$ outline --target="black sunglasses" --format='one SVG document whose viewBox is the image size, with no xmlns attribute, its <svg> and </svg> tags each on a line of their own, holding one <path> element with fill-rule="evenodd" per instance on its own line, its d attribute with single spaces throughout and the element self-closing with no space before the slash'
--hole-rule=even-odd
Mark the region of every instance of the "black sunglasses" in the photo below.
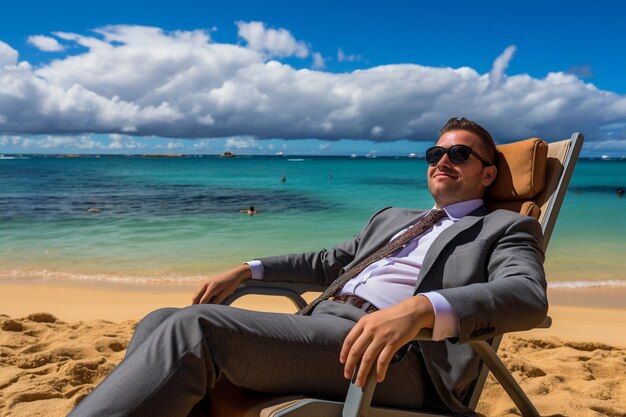
<svg viewBox="0 0 626 417">
<path fill-rule="evenodd" d="M 450 161 L 454 164 L 461 164 L 466 162 L 472 154 L 481 161 L 486 166 L 492 166 L 493 164 L 482 157 L 468 146 L 464 145 L 454 145 L 449 148 L 445 148 L 440 146 L 436 146 L 429 148 L 426 152 L 426 160 L 431 165 L 435 165 L 447 154 Z"/>
</svg>

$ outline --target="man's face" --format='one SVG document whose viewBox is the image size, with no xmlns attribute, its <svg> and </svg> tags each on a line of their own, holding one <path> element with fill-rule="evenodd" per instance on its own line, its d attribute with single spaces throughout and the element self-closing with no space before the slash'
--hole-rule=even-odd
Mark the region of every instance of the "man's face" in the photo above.
<svg viewBox="0 0 626 417">
<path fill-rule="evenodd" d="M 497 171 L 495 166 L 485 167 L 481 161 L 472 154 L 466 162 L 459 164 L 452 164 L 447 154 L 435 165 L 430 165 L 427 172 L 429 189 L 435 200 L 437 207 L 443 207 L 455 203 L 472 199 L 481 198 L 485 189 L 494 179 Z M 479 137 L 470 132 L 462 130 L 448 131 L 438 139 L 437 145 L 447 149 L 454 145 L 465 145 L 471 147 L 473 151 L 487 159 L 487 153 Z"/>
</svg>

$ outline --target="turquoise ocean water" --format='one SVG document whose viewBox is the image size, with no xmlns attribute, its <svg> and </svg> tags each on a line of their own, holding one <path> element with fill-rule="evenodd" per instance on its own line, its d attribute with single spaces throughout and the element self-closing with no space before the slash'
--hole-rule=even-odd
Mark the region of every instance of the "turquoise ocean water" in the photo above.
<svg viewBox="0 0 626 417">
<path fill-rule="evenodd" d="M 23 158 L 0 157 L 0 281 L 30 280 L 35 279 L 144 283 L 195 281 L 255 257 L 331 247 L 358 232 L 374 212 L 387 205 L 428 208 L 433 205 L 425 180 L 426 163 L 423 159 L 393 158 L 303 157 L 239 157 L 235 158 L 203 157 L 162 158 L 111 156 L 65 158 L 35 156 Z M 546 268 L 550 283 L 557 286 L 626 285 L 626 196 L 619 197 L 615 190 L 626 187 L 626 161 L 582 160 L 578 163 L 547 253 Z M 252 205 L 260 212 L 255 217 L 238 212 Z"/>
</svg>

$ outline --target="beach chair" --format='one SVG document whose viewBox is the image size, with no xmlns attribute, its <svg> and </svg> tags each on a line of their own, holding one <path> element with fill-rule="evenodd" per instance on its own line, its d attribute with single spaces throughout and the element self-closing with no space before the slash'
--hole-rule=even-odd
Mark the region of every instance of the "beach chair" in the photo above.
<svg viewBox="0 0 626 417">
<path fill-rule="evenodd" d="M 489 210 L 508 209 L 537 218 L 542 226 L 545 249 L 548 244 L 583 142 L 583 134 L 573 133 L 572 138 L 548 144 L 540 139 L 535 138 L 498 146 L 500 156 L 497 179 L 487 192 L 485 198 Z M 306 398 L 277 398 L 249 407 L 250 403 L 243 402 L 248 409 L 228 410 L 228 416 L 297 417 L 405 417 L 456 416 L 453 412 L 444 413 L 433 411 L 413 411 L 371 406 L 371 399 L 376 386 L 375 376 L 373 371 L 362 389 L 351 383 L 345 402 L 338 402 Z M 502 338 L 501 335 L 489 341 L 480 340 L 468 342 L 482 360 L 479 376 L 470 387 L 462 402 L 471 409 L 475 410 L 489 372 L 491 372 L 524 416 L 539 416 L 538 412 L 496 353 Z M 249 280 L 224 302 L 228 305 L 238 298 L 248 294 L 274 295 L 288 297 L 298 309 L 307 304 L 302 294 L 312 291 L 322 292 L 323 288 L 307 285 L 267 283 Z M 423 330 L 415 340 L 430 340 L 431 334 Z M 548 317 L 538 328 L 549 328 L 552 320 Z"/>
</svg>

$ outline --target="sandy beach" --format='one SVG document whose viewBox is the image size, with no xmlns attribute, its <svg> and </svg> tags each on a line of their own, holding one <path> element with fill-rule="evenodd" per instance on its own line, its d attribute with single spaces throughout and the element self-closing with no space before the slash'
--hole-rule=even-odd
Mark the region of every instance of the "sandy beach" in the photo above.
<svg viewBox="0 0 626 417">
<path fill-rule="evenodd" d="M 27 283 L 5 282 L 0 284 L 0 417 L 17 416 L 64 416 L 121 360 L 137 320 L 158 307 L 187 305 L 194 290 L 193 286 L 125 286 L 40 282 Z M 626 383 L 623 378 L 626 370 L 626 287 L 606 287 L 579 289 L 550 288 L 550 314 L 554 323 L 550 329 L 540 329 L 508 335 L 504 338 L 500 351 L 504 361 L 544 416 L 626 416 Z M 490 377 L 477 410 L 484 416 L 514 416 L 519 414 L 496 382 Z M 271 311 L 291 311 L 290 302 L 272 297 L 250 297 L 238 303 L 237 307 Z"/>
</svg>

